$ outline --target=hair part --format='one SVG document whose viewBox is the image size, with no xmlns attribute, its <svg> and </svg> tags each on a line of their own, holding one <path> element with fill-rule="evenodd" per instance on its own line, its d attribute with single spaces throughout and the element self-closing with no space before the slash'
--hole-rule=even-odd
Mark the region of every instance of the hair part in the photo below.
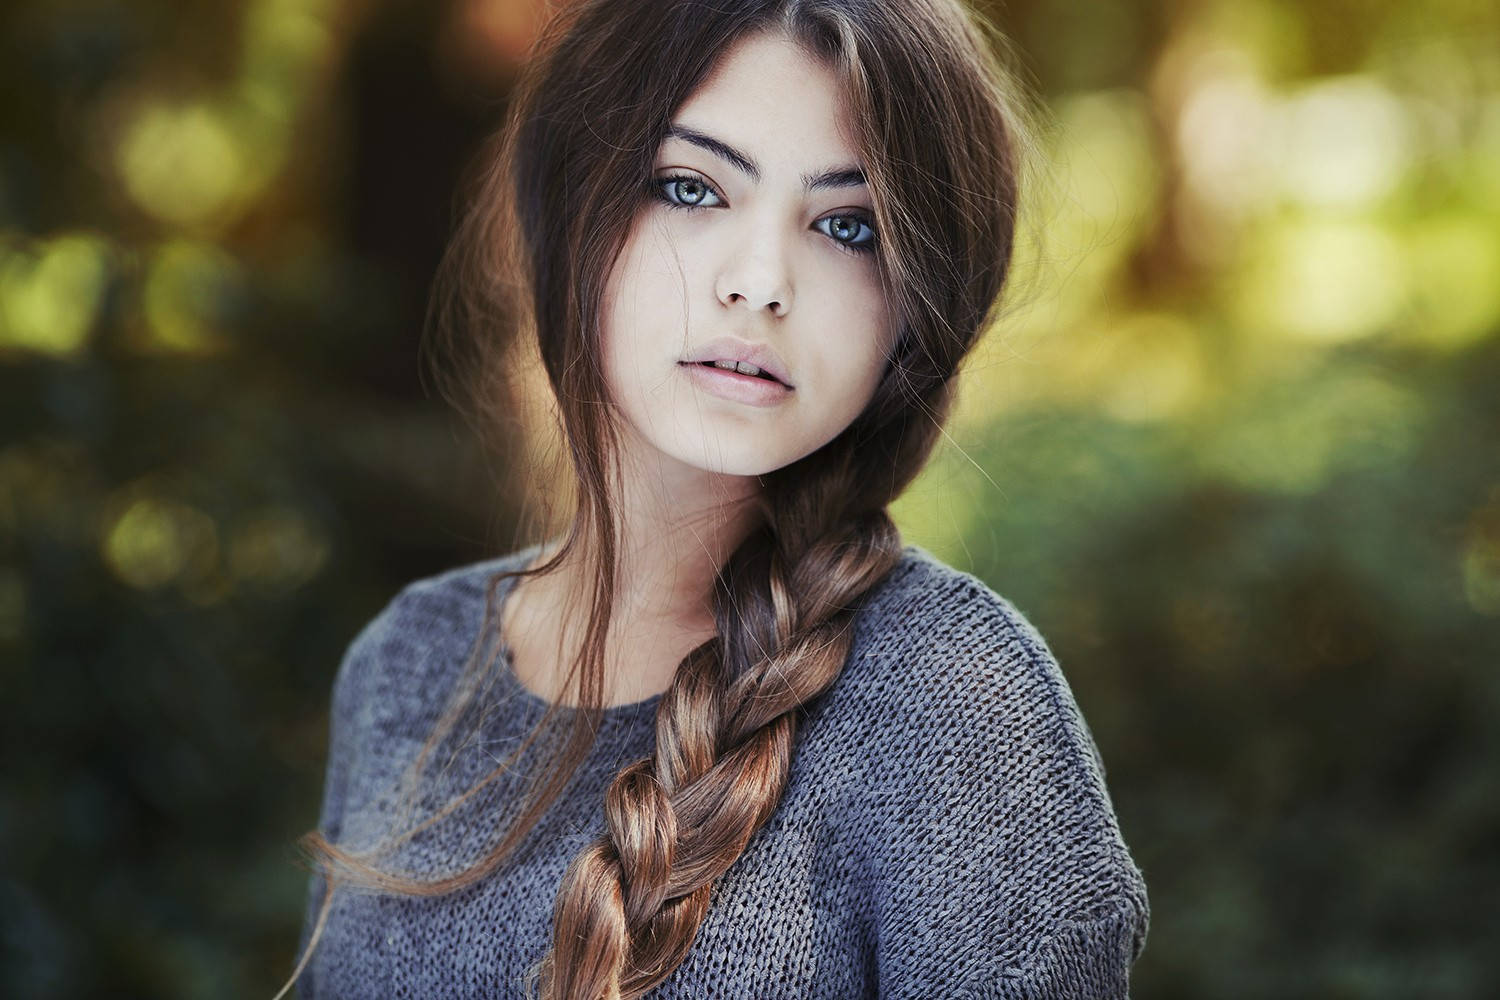
<svg viewBox="0 0 1500 1000">
<path fill-rule="evenodd" d="M 736 41 L 756 31 L 782 32 L 834 70 L 844 89 L 881 236 L 876 266 L 900 332 L 874 397 L 848 428 L 812 455 L 762 476 L 754 528 L 719 569 L 712 596 L 717 635 L 685 655 L 656 711 L 654 753 L 620 770 L 604 794 L 605 833 L 572 859 L 555 897 L 551 946 L 530 971 L 541 1000 L 633 999 L 661 982 L 684 960 L 707 913 L 711 889 L 777 807 L 788 779 L 800 708 L 832 687 L 848 657 L 860 602 L 901 559 L 902 541 L 885 508 L 923 468 L 943 430 L 960 363 L 992 319 L 1010 268 L 1027 119 L 983 22 L 956 0 L 755 0 L 709 4 L 684 0 L 575 0 L 559 7 L 539 38 L 512 98 L 505 126 L 485 147 L 465 192 L 466 208 L 438 271 L 424 344 L 442 389 L 500 454 L 529 370 L 546 373 L 550 424 L 575 491 L 561 544 L 548 560 L 491 578 L 483 627 L 445 710 L 405 775 L 399 830 L 367 850 L 333 844 L 315 829 L 300 841 L 328 882 L 319 917 L 293 982 L 317 945 L 337 883 L 430 897 L 473 884 L 501 867 L 562 792 L 591 747 L 603 710 L 604 646 L 618 583 L 619 421 L 599 359 L 603 287 L 643 203 L 656 152 L 675 113 Z M 496 598 L 500 581 L 551 573 L 573 552 L 592 570 L 582 651 L 567 675 L 579 694 L 573 724 L 485 855 L 448 874 L 400 872 L 384 861 L 398 846 L 475 798 L 543 737 L 562 739 L 563 705 L 554 703 L 517 750 L 473 787 L 405 830 L 436 749 L 484 696 L 501 646 Z"/>
</svg>

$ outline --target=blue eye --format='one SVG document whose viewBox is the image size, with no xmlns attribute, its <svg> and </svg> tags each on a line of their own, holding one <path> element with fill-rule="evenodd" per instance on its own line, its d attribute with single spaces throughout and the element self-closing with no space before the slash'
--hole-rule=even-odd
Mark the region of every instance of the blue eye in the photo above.
<svg viewBox="0 0 1500 1000">
<path fill-rule="evenodd" d="M 691 211 L 708 207 L 718 207 L 723 204 L 722 198 L 705 179 L 692 174 L 676 174 L 654 179 L 649 186 L 654 197 L 671 207 Z M 868 218 L 860 214 L 837 214 L 817 220 L 814 226 L 830 238 L 834 245 L 843 251 L 861 255 L 875 253 L 875 232 Z"/>
<path fill-rule="evenodd" d="M 705 199 L 718 196 L 711 186 L 701 178 L 684 174 L 680 174 L 657 179 L 652 183 L 659 197 L 670 205 L 691 210 L 705 206 Z"/>
<path fill-rule="evenodd" d="M 838 245 L 857 253 L 870 253 L 874 252 L 875 238 L 874 230 L 867 219 L 859 215 L 832 215 L 819 220 L 816 225 L 829 224 L 828 229 L 823 229 Z M 867 234 L 861 238 L 855 239 L 863 232 Z"/>
</svg>

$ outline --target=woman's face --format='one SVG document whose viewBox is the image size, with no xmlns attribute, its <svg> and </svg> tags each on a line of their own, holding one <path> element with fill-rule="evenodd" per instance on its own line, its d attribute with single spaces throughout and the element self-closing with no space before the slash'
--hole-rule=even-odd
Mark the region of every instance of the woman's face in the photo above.
<svg viewBox="0 0 1500 1000">
<path fill-rule="evenodd" d="M 700 470 L 750 477 L 783 467 L 817 450 L 844 430 L 871 399 L 896 333 L 881 290 L 876 259 L 873 205 L 845 127 L 845 108 L 833 74 L 781 35 L 757 35 L 742 40 L 727 52 L 711 77 L 682 105 L 656 158 L 651 189 L 606 286 L 602 316 L 605 372 L 630 432 L 650 449 Z M 701 361 L 749 362 L 777 373 L 780 382 L 723 371 Z"/>
</svg>

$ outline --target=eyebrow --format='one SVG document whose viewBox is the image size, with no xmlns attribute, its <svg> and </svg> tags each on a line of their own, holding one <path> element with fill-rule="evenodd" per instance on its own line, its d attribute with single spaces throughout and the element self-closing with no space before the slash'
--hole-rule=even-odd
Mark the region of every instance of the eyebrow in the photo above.
<svg viewBox="0 0 1500 1000">
<path fill-rule="evenodd" d="M 691 128 L 674 123 L 667 129 L 665 137 L 680 139 L 705 150 L 728 162 L 757 182 L 761 179 L 761 170 L 753 158 L 721 140 Z M 857 167 L 840 167 L 813 174 L 802 174 L 804 190 L 810 192 L 820 190 L 854 187 L 866 184 L 865 174 Z"/>
</svg>

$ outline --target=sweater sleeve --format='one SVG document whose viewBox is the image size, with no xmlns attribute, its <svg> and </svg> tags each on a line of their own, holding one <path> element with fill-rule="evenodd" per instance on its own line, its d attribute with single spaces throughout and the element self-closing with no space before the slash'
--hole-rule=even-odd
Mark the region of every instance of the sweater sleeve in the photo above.
<svg viewBox="0 0 1500 1000">
<path fill-rule="evenodd" d="M 331 688 L 328 728 L 328 748 L 323 789 L 317 827 L 329 842 L 337 842 L 341 835 L 351 776 L 357 755 L 361 718 L 366 714 L 374 666 L 376 637 L 389 615 L 389 606 L 372 620 L 347 647 L 338 667 Z M 315 870 L 310 874 L 297 955 L 299 961 L 307 947 L 323 902 L 326 886 L 324 877 Z M 304 971 L 296 984 L 298 997 L 317 996 L 316 969 L 313 962 Z"/>
<path fill-rule="evenodd" d="M 1064 677 L 1042 639 L 1018 611 L 971 577 L 939 602 L 903 668 L 906 703 L 883 743 L 891 748 L 878 801 L 883 824 L 876 846 L 875 953 L 881 1000 L 944 996 L 989 1000 L 1120 1000 L 1128 996 L 1128 969 L 1143 948 L 1149 912 L 1144 882 L 1125 847 L 1104 782 L 1102 760 Z"/>
<path fill-rule="evenodd" d="M 1063 1000 L 1070 998 L 1093 1000 L 1125 1000 L 1128 996 L 1128 972 L 1135 958 L 1135 939 L 1143 929 L 1140 918 L 1132 908 L 1126 908 L 1116 914 L 1083 921 L 1070 921 L 1059 925 L 1042 943 L 1030 962 L 1021 969 L 973 981 L 958 994 L 965 1000 Z"/>
</svg>

